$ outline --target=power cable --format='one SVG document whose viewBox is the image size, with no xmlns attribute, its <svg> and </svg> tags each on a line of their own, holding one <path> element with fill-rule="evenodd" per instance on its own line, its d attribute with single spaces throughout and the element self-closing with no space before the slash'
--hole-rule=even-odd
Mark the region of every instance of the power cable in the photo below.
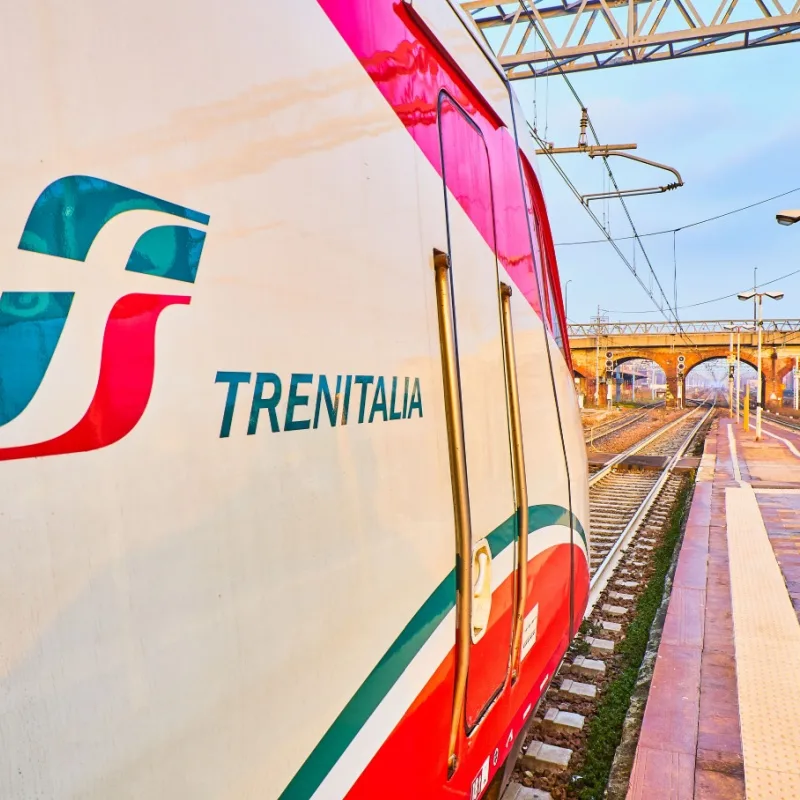
<svg viewBox="0 0 800 800">
<path fill-rule="evenodd" d="M 735 297 L 740 293 L 744 291 L 750 291 L 751 287 L 746 288 L 733 293 L 687 305 L 681 306 L 679 310 L 683 310 L 711 304 Z M 763 282 L 756 287 L 756 290 L 775 283 L 800 273 L 800 269 L 798 269 L 769 281 Z M 638 311 L 628 311 L 605 309 L 600 309 L 608 313 L 629 315 L 627 314 L 646 314 L 657 313 L 650 309 Z"/>
<path fill-rule="evenodd" d="M 601 156 L 610 180 L 617 194 L 636 241 L 647 263 L 650 273 L 668 310 L 671 311 L 682 337 L 694 347 L 694 343 L 682 328 L 677 312 L 673 310 L 642 242 L 606 156 Z M 580 195 L 562 169 L 556 165 L 552 154 L 548 153 L 550 160 L 578 198 L 582 205 L 605 235 L 607 241 L 611 244 L 658 309 L 666 318 L 668 315 L 642 281 L 635 268 L 624 256 L 594 214 L 582 200 Z M 560 73 L 575 100 L 582 109 L 586 108 L 560 63 L 556 59 L 551 47 L 537 25 L 533 16 L 525 0 L 518 0 L 523 11 L 553 60 L 557 65 Z M 588 126 L 597 145 L 601 143 L 592 121 L 587 112 Z M 531 131 L 544 150 L 548 149 L 532 127 Z"/>
<path fill-rule="evenodd" d="M 607 234 L 607 240 L 612 246 L 622 261 L 626 265 L 640 285 L 656 305 L 658 311 L 666 317 L 667 315 L 663 308 L 659 306 L 655 298 L 638 273 L 635 268 L 625 256 L 614 240 Z M 546 153 L 553 166 L 576 197 L 580 200 L 581 194 L 552 154 Z M 598 229 L 605 233 L 601 220 L 596 215 L 591 209 L 585 208 L 593 222 L 597 225 Z M 533 128 L 528 122 L 529 129 L 536 142 L 544 145 L 544 142 Z"/>
<path fill-rule="evenodd" d="M 764 204 L 796 192 L 800 191 L 800 187 L 796 188 L 727 212 L 674 228 L 656 231 L 640 234 L 640 238 L 663 235 L 671 233 L 675 233 L 729 216 Z M 594 240 L 589 240 L 565 242 L 556 243 L 555 246 L 569 246 L 584 245 L 600 243 L 605 243 L 607 239 L 598 239 Z M 636 237 L 631 236 L 625 236 L 621 237 L 615 237 L 615 240 L 628 240 Z"/>
</svg>

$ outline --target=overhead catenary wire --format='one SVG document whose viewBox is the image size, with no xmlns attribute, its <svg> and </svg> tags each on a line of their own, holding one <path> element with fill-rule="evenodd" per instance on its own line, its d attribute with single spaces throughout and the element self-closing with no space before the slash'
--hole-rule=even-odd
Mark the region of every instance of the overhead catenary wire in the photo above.
<svg viewBox="0 0 800 800">
<path fill-rule="evenodd" d="M 607 240 L 612 246 L 620 258 L 632 273 L 640 285 L 655 303 L 655 299 L 638 273 L 613 239 L 607 234 Z M 580 199 L 581 195 L 579 190 L 575 186 L 556 160 L 552 154 L 546 153 L 553 166 L 576 197 Z M 586 208 L 587 213 L 599 229 L 605 233 L 602 222 L 590 208 Z M 529 123 L 529 130 L 536 141 L 540 143 L 544 141 L 538 135 L 534 128 Z M 656 304 L 659 311 L 663 314 L 665 311 Z"/>
<path fill-rule="evenodd" d="M 666 229 L 639 234 L 640 238 L 672 234 L 718 220 L 764 204 L 796 192 L 800 191 L 800 186 L 762 200 L 707 218 L 673 228 Z M 592 240 L 586 240 L 555 243 L 555 246 L 573 246 L 605 243 L 607 239 L 596 239 Z M 621 237 L 613 237 L 618 241 L 634 239 L 634 236 L 623 236 Z"/>
<path fill-rule="evenodd" d="M 743 289 L 722 296 L 678 307 L 681 310 L 685 310 L 715 303 L 738 296 L 740 292 L 749 291 L 754 288 L 749 286 Z M 800 268 L 791 272 L 768 281 L 758 284 L 754 290 L 770 285 L 800 273 Z M 656 312 L 651 309 L 634 311 L 627 311 L 608 309 L 600 309 L 608 313 L 632 315 L 630 314 L 651 314 Z"/>
<path fill-rule="evenodd" d="M 619 199 L 637 244 L 647 264 L 651 278 L 655 283 L 666 307 L 666 311 L 640 277 L 635 266 L 627 259 L 598 219 L 583 201 L 581 196 L 564 171 L 556 162 L 552 154 L 547 153 L 548 158 L 576 196 L 582 206 L 604 234 L 605 240 L 609 242 L 661 314 L 667 318 L 671 315 L 678 327 L 682 336 L 689 344 L 694 345 L 691 339 L 682 328 L 677 312 L 672 307 L 639 235 L 606 156 L 601 156 L 609 178 Z M 550 45 L 540 30 L 525 0 L 518 0 L 532 27 L 536 32 L 543 45 L 554 59 Z M 573 97 L 582 109 L 586 107 L 562 67 L 558 64 L 559 71 Z M 601 143 L 591 118 L 587 114 L 588 127 L 596 144 Z M 536 131 L 529 125 L 531 132 L 542 149 L 547 150 L 545 144 Z"/>
</svg>

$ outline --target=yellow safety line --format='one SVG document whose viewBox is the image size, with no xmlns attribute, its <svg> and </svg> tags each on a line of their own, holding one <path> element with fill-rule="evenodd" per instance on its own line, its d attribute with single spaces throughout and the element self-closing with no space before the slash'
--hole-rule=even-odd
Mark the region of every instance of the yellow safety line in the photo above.
<svg viewBox="0 0 800 800">
<path fill-rule="evenodd" d="M 726 510 L 735 642 L 738 692 L 745 771 L 746 795 L 749 800 L 800 798 L 800 680 L 796 677 L 800 658 L 800 627 L 767 534 L 753 489 L 748 485 L 726 488 Z"/>
</svg>

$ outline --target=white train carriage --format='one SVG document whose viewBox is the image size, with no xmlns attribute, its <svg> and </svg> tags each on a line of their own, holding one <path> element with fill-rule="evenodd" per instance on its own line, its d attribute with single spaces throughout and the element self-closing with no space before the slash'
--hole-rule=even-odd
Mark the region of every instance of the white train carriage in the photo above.
<svg viewBox="0 0 800 800">
<path fill-rule="evenodd" d="M 279 800 L 478 798 L 499 787 L 505 765 L 580 621 L 588 593 L 586 464 L 552 241 L 522 111 L 487 50 L 456 5 L 440 0 L 335 0 L 102 3 L 16 3 L 0 9 L 4 115 L 0 206 L 0 798 L 14 798 L 252 798 Z"/>
</svg>

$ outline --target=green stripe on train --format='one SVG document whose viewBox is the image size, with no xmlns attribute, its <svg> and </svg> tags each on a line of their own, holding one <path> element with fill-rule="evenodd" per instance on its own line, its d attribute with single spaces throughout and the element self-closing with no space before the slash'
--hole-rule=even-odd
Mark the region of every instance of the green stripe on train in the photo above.
<svg viewBox="0 0 800 800">
<path fill-rule="evenodd" d="M 451 570 L 409 622 L 341 712 L 280 796 L 278 800 L 309 800 L 367 721 L 455 604 L 456 588 L 455 571 Z M 560 506 L 547 504 L 529 507 L 529 533 L 554 525 L 571 528 L 579 534 L 588 550 L 585 531 L 579 520 L 566 509 Z M 493 558 L 516 540 L 516 513 L 500 525 L 487 537 Z"/>
</svg>

